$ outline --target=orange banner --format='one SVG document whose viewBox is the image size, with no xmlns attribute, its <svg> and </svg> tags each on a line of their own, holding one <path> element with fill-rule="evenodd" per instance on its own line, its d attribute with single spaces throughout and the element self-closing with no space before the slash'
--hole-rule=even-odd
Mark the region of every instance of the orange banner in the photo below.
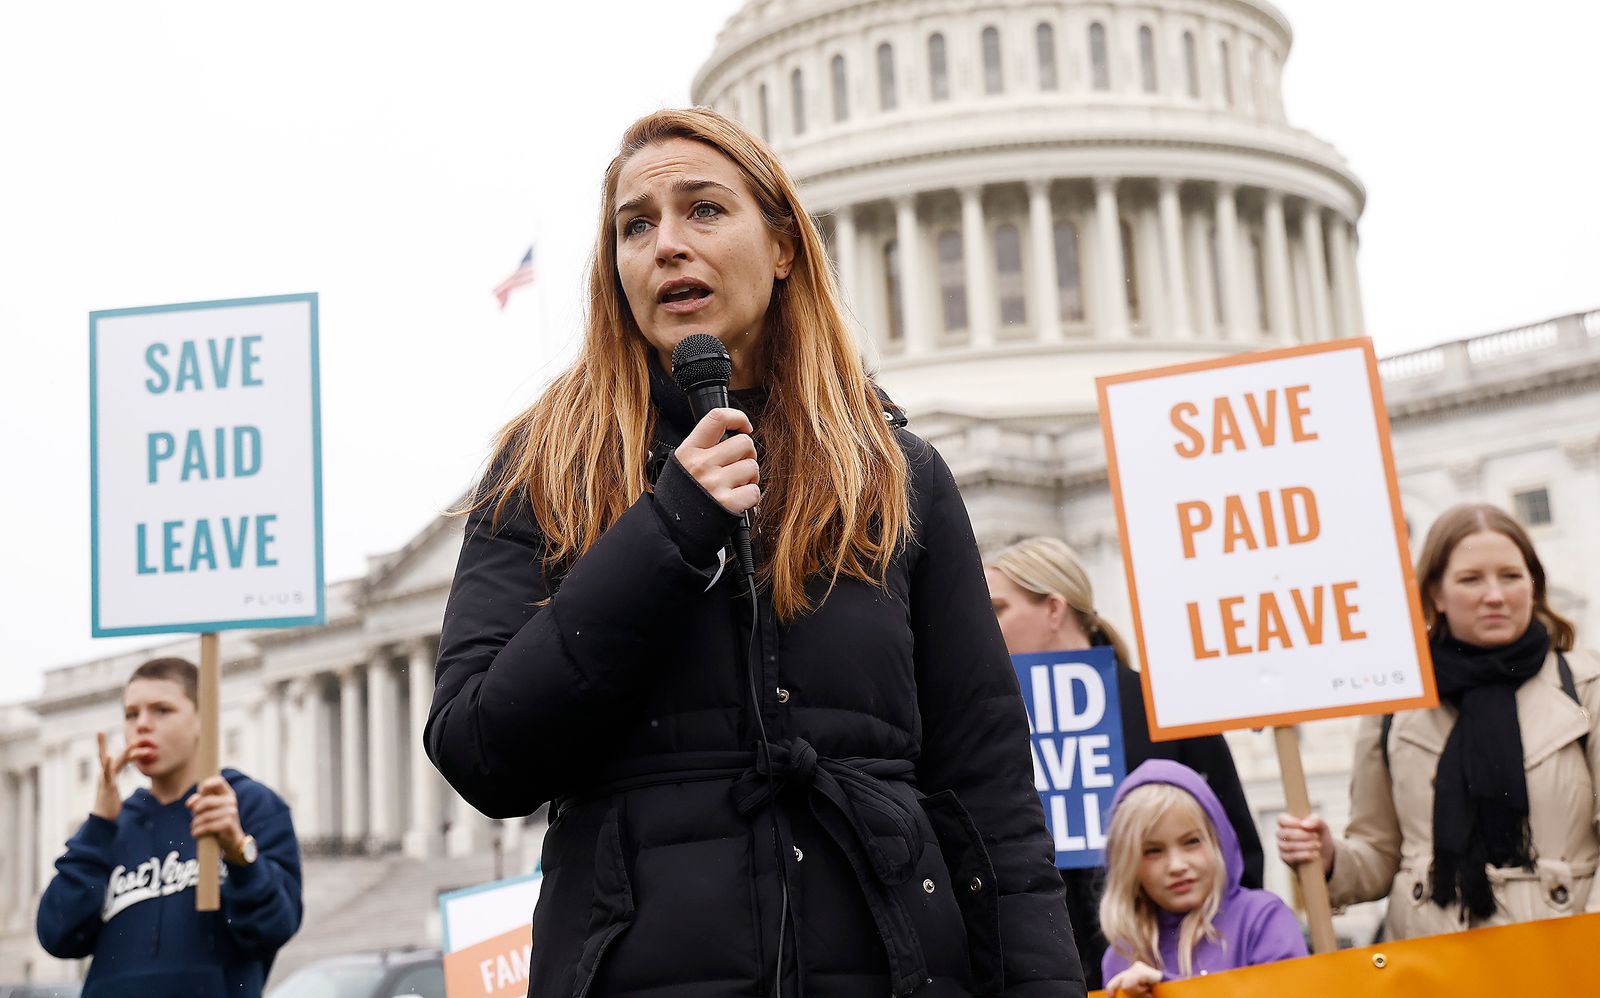
<svg viewBox="0 0 1600 998">
<path fill-rule="evenodd" d="M 1311 995 L 1411 998 L 1446 994 L 1454 998 L 1501 998 L 1506 995 L 1594 995 L 1593 951 L 1600 940 L 1600 913 L 1443 935 L 1342 951 L 1159 985 L 1152 990 L 1156 998 L 1281 998 Z M 1095 991 L 1090 998 L 1104 998 L 1105 992 Z"/>
<path fill-rule="evenodd" d="M 449 998 L 525 998 L 528 988 L 528 977 L 532 946 L 532 928 L 531 923 L 460 950 L 446 954 L 443 959 L 446 981 L 446 992 Z"/>
</svg>

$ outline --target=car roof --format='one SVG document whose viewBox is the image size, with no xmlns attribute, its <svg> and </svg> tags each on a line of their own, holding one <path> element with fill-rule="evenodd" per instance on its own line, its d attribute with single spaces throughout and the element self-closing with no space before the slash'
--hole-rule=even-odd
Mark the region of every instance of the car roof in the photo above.
<svg viewBox="0 0 1600 998">
<path fill-rule="evenodd" d="M 358 966 L 362 965 L 399 966 L 441 960 L 442 956 L 441 950 L 430 948 L 408 948 L 404 949 L 347 954 L 319 959 L 311 962 L 305 966 Z"/>
</svg>

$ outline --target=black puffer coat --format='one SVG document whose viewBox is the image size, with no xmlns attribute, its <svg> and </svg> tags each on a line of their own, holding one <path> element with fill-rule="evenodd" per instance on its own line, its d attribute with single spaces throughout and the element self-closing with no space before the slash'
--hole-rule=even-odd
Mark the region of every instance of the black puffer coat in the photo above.
<svg viewBox="0 0 1600 998">
<path fill-rule="evenodd" d="M 970 523 L 950 472 L 931 446 L 899 430 L 911 467 L 915 538 L 892 563 L 885 589 L 844 579 L 814 612 L 778 627 L 764 595 L 757 606 L 754 660 L 761 675 L 750 683 L 752 609 L 736 567 L 716 572 L 733 519 L 671 458 L 654 485 L 564 576 L 550 601 L 538 529 L 524 510 L 493 526 L 485 513 L 471 515 L 443 627 L 434 700 L 425 737 L 430 756 L 455 789 L 488 816 L 520 816 L 553 799 L 534 929 L 532 996 L 637 995 L 665 998 L 772 995 L 781 957 L 784 996 L 1084 995 L 1083 979 L 1032 773 L 1025 713 L 989 601 Z M 665 458 L 691 427 L 687 402 L 660 370 L 652 370 L 659 456 Z M 757 686 L 768 748 L 749 704 Z"/>
</svg>

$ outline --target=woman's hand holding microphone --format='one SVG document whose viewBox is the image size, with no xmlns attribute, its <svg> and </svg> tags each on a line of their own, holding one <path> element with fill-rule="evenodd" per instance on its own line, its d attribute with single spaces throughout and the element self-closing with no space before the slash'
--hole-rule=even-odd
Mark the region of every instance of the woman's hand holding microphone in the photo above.
<svg viewBox="0 0 1600 998">
<path fill-rule="evenodd" d="M 736 408 L 716 408 L 707 413 L 675 451 L 676 459 L 701 487 L 727 511 L 736 515 L 744 513 L 759 504 L 761 497 L 756 447 L 752 438 L 753 427 L 747 415 Z"/>
</svg>

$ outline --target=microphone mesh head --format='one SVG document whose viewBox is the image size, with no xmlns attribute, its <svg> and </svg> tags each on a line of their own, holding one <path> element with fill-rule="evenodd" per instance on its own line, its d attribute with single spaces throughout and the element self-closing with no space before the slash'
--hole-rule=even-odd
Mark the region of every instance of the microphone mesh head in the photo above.
<svg viewBox="0 0 1600 998">
<path fill-rule="evenodd" d="M 724 345 L 714 336 L 704 333 L 697 333 L 686 337 L 677 344 L 672 353 L 672 374 L 676 382 L 686 393 L 697 387 L 707 384 L 726 384 L 731 380 L 732 368 L 731 359 Z"/>
</svg>

